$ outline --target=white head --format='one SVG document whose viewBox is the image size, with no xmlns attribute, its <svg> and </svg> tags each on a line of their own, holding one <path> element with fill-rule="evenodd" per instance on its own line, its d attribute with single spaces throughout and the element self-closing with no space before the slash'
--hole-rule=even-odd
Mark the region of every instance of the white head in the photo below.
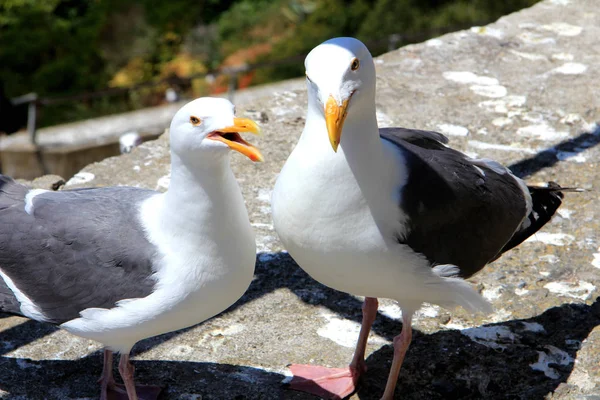
<svg viewBox="0 0 600 400">
<path fill-rule="evenodd" d="M 120 136 L 119 140 L 120 150 L 121 154 L 129 153 L 136 147 L 142 144 L 143 141 L 141 136 L 135 131 L 131 131 L 125 133 Z"/>
<path fill-rule="evenodd" d="M 339 145 L 344 122 L 349 111 L 374 107 L 376 75 L 372 56 L 364 44 L 359 40 L 348 37 L 341 37 L 328 40 L 313 49 L 306 58 L 305 63 L 308 89 L 309 107 L 324 115 L 331 145 L 336 152 Z"/>
<path fill-rule="evenodd" d="M 258 134 L 260 130 L 257 124 L 250 119 L 236 118 L 234 105 L 228 100 L 221 98 L 204 97 L 192 101 L 183 106 L 176 114 L 172 120 L 170 127 L 170 137 L 171 151 L 185 161 L 204 159 L 222 158 L 232 149 L 237 151 L 254 161 L 262 161 L 263 157 L 255 147 L 241 138 L 239 132 L 247 132 Z"/>
</svg>

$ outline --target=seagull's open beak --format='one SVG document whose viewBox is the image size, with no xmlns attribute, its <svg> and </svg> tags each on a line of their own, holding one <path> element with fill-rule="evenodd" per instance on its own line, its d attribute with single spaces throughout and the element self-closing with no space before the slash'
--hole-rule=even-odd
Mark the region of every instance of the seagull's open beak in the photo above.
<svg viewBox="0 0 600 400">
<path fill-rule="evenodd" d="M 256 123 L 250 119 L 240 118 L 234 118 L 234 125 L 210 133 L 207 138 L 225 143 L 233 150 L 237 151 L 251 159 L 252 161 L 259 162 L 265 160 L 258 149 L 243 139 L 239 134 L 241 132 L 249 132 L 257 135 L 260 133 L 260 129 Z"/>
<path fill-rule="evenodd" d="M 338 145 L 339 145 L 344 122 L 347 114 L 348 103 L 351 96 L 343 101 L 341 105 L 338 104 L 334 97 L 330 94 L 325 106 L 325 114 L 326 124 L 331 145 L 334 151 L 337 152 Z"/>
</svg>

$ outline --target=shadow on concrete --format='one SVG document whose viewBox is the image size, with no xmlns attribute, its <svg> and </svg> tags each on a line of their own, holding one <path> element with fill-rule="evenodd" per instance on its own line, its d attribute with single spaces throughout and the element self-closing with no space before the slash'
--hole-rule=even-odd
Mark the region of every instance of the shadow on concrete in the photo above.
<svg viewBox="0 0 600 400">
<path fill-rule="evenodd" d="M 515 320 L 489 325 L 484 327 L 502 326 L 509 328 L 516 338 L 503 349 L 495 349 L 476 343 L 456 330 L 446 330 L 427 335 L 416 331 L 399 380 L 396 397 L 406 399 L 500 399 L 513 398 L 542 399 L 568 378 L 574 365 L 550 365 L 558 375 L 558 379 L 549 379 L 529 366 L 538 361 L 539 352 L 549 352 L 548 346 L 554 346 L 575 359 L 578 346 L 600 322 L 600 299 L 592 305 L 568 304 L 550 309 L 537 317 L 525 320 Z M 249 399 L 312 399 L 316 397 L 288 390 L 281 383 L 282 375 L 255 368 L 210 363 L 165 361 L 135 361 L 136 377 L 140 383 L 159 383 L 168 385 L 163 399 L 178 399 L 187 394 L 213 394 L 214 398 Z M 37 361 L 0 357 L 0 389 L 15 395 L 26 395 L 28 399 L 97 396 L 98 386 L 96 381 L 101 369 L 101 352 L 96 352 L 77 361 Z M 325 306 L 345 318 L 360 322 L 362 302 L 351 296 L 319 284 L 302 271 L 287 253 L 264 253 L 258 255 L 256 278 L 244 296 L 226 312 L 230 311 L 281 287 L 287 287 L 306 303 Z M 385 346 L 368 356 L 367 363 L 369 370 L 358 394 L 360 399 L 378 399 L 384 389 L 393 353 L 391 346 Z M 54 332 L 57 328 L 33 321 L 28 321 L 2 332 L 3 345 L 2 354 Z M 373 328 L 377 334 L 390 340 L 401 331 L 401 323 L 379 314 Z M 142 353 L 179 335 L 186 329 L 141 341 L 134 349 L 134 354 Z M 527 331 L 524 322 L 537 323 L 544 327 L 545 332 Z M 36 390 L 46 390 L 41 397 L 37 397 Z M 309 360 L 288 360 L 292 362 L 303 363 Z"/>
<path fill-rule="evenodd" d="M 589 132 L 583 132 L 576 137 L 564 141 L 547 149 L 541 151 L 531 157 L 512 164 L 508 168 L 517 176 L 524 179 L 543 169 L 553 166 L 559 162 L 575 156 L 580 153 L 599 144 L 600 142 L 600 125 L 597 125 L 593 131 Z M 568 186 L 568 183 L 563 182 L 562 186 Z"/>
<path fill-rule="evenodd" d="M 600 324 L 600 299 L 590 306 L 579 304 L 566 304 L 552 308 L 540 315 L 526 320 L 515 320 L 483 326 L 491 330 L 500 326 L 508 328 L 514 335 L 514 340 L 503 343 L 505 347 L 496 349 L 474 342 L 468 337 L 455 330 L 440 331 L 430 335 L 415 333 L 401 373 L 396 391 L 396 398 L 421 400 L 426 399 L 543 399 L 554 391 L 562 382 L 566 382 L 573 369 L 578 350 L 591 331 Z M 368 371 L 358 396 L 362 400 L 378 399 L 385 385 L 393 354 L 392 346 L 385 346 L 370 355 L 367 360 Z M 552 354 L 551 349 L 560 349 L 565 353 L 549 358 L 548 374 L 556 374 L 554 379 L 547 377 L 544 372 L 532 370 L 531 365 L 540 361 L 540 353 Z M 542 332 L 528 331 L 525 323 L 537 323 L 545 328 Z M 569 358 L 563 365 L 559 362 Z"/>
<path fill-rule="evenodd" d="M 24 320 L 24 322 L 22 323 L 0 332 L 0 355 L 4 355 L 10 352 L 48 335 L 60 329 L 53 325 L 45 323 L 41 323 L 34 320 Z M 0 317 L 8 317 L 12 315 L 2 313 Z"/>
<path fill-rule="evenodd" d="M 262 369 L 225 364 L 179 361 L 144 361 L 134 361 L 136 372 L 136 381 L 142 384 L 158 384 L 164 387 L 159 399 L 187 399 L 191 400 L 212 399 L 309 399 L 301 394 L 286 393 L 280 383 L 284 377 L 280 374 L 266 371 Z M 75 361 L 53 360 L 35 361 L 5 357 L 0 357 L 0 368 L 2 375 L 0 382 L 0 389 L 9 393 L 11 397 L 32 400 L 99 399 L 100 387 L 96 381 L 99 376 L 102 359 L 101 353 L 97 352 L 91 355 Z"/>
<path fill-rule="evenodd" d="M 402 372 L 398 389 L 404 398 L 488 398 L 536 398 L 542 398 L 567 379 L 573 365 L 557 367 L 560 379 L 548 379 L 540 372 L 533 372 L 529 365 L 537 360 L 538 351 L 544 351 L 544 346 L 551 345 L 564 349 L 566 340 L 583 340 L 599 322 L 597 301 L 592 307 L 567 304 L 547 311 L 530 321 L 538 322 L 546 327 L 546 334 L 538 333 L 534 336 L 519 329 L 520 320 L 508 321 L 500 325 L 510 327 L 520 335 L 519 342 L 500 352 L 475 343 L 457 331 L 441 331 L 429 336 L 416 332 Z M 333 290 L 313 280 L 299 268 L 287 253 L 262 253 L 257 256 L 256 278 L 242 298 L 225 312 L 230 311 L 279 288 L 288 288 L 306 303 L 324 306 L 343 317 L 360 323 L 362 302 L 347 294 Z M 46 379 L 44 370 L 76 371 L 85 366 L 94 371 L 94 377 L 101 369 L 101 358 L 88 357 L 75 361 L 59 361 L 35 362 L 35 367 L 29 368 L 29 361 L 0 357 L 0 388 L 12 394 L 24 393 L 32 379 L 43 382 L 46 390 L 71 382 L 74 388 L 84 384 L 97 390 L 95 379 L 90 380 L 89 372 L 78 372 L 64 382 L 50 373 Z M 600 125 L 592 132 L 586 132 L 542 151 L 530 158 L 520 161 L 509 166 L 515 175 L 524 178 L 595 146 L 600 144 Z M 59 328 L 34 321 L 27 321 L 0 333 L 1 339 L 0 356 L 55 332 Z M 366 378 L 364 389 L 359 392 L 361 399 L 376 398 L 382 392 L 392 356 L 391 346 L 385 346 L 367 359 L 370 371 Z M 137 361 L 135 365 L 147 365 L 149 375 L 152 368 L 174 368 L 174 372 L 165 378 L 183 382 L 187 369 L 193 370 L 195 365 L 206 366 L 212 364 L 185 362 Z M 377 334 L 390 340 L 401 331 L 401 323 L 379 314 L 373 329 Z M 142 341 L 135 346 L 134 353 L 143 353 L 192 328 L 188 328 Z M 198 393 L 215 383 L 205 378 L 198 388 Z M 276 375 L 273 385 L 280 387 L 281 375 L 262 372 L 268 377 Z M 313 398 L 287 391 L 284 398 Z M 240 398 L 255 399 L 246 389 Z M 566 322 L 560 321 L 563 316 L 569 316 Z M 551 321 L 547 315 L 554 315 L 555 321 Z M 575 359 L 574 349 L 568 354 Z M 290 360 L 290 362 L 304 362 L 307 360 Z M 588 312 L 595 317 L 584 317 Z M 45 398 L 55 398 L 45 393 Z M 8 316 L 0 312 L 0 318 Z M 85 373 L 85 378 L 76 378 Z M 429 360 L 425 365 L 421 360 Z M 249 381 L 247 386 L 255 386 Z"/>
</svg>

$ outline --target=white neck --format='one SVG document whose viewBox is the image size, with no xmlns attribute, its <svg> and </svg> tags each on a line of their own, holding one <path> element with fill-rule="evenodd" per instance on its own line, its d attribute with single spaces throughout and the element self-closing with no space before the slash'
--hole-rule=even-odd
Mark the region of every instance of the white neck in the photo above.
<svg viewBox="0 0 600 400">
<path fill-rule="evenodd" d="M 310 96 L 306 125 L 301 140 L 306 142 L 319 158 L 326 159 L 328 163 L 337 164 L 346 164 L 352 171 L 359 184 L 364 180 L 370 181 L 372 176 L 371 172 L 382 166 L 384 161 L 383 148 L 378 132 L 375 105 L 374 101 L 363 101 L 360 105 L 356 104 L 348 110 L 348 116 L 344 124 L 339 147 L 337 153 L 333 151 L 329 142 L 324 116 L 320 104 Z"/>
<path fill-rule="evenodd" d="M 185 226 L 189 229 L 201 229 L 207 220 L 228 217 L 231 211 L 241 206 L 245 210 L 240 189 L 229 166 L 229 154 L 225 153 L 216 157 L 208 159 L 184 159 L 172 152 L 171 157 L 171 177 L 168 191 L 163 195 L 159 212 L 163 226 Z"/>
<path fill-rule="evenodd" d="M 400 184 L 404 181 L 405 168 L 399 162 L 399 158 L 391 155 L 389 149 L 380 138 L 376 117 L 375 101 L 363 101 L 348 110 L 348 117 L 344 124 L 339 147 L 337 153 L 333 151 L 329 142 L 323 113 L 319 110 L 317 100 L 309 98 L 307 121 L 302 137 L 302 147 L 311 153 L 310 157 L 314 157 L 314 163 L 319 163 L 319 167 L 314 169 L 314 173 L 321 175 L 323 181 L 335 182 L 339 187 L 344 181 L 346 185 L 357 185 L 363 197 L 366 201 L 375 219 L 387 224 L 384 220 L 389 219 L 390 211 L 397 212 L 397 208 Z M 311 101 L 317 103 L 311 105 Z"/>
<path fill-rule="evenodd" d="M 229 167 L 229 155 L 226 154 L 221 157 L 207 160 L 184 160 L 176 154 L 171 153 L 171 176 L 169 188 L 166 194 L 167 201 L 173 205 L 189 202 L 195 203 L 199 200 L 215 201 L 214 196 L 222 190 L 223 180 L 228 178 L 232 173 Z"/>
</svg>

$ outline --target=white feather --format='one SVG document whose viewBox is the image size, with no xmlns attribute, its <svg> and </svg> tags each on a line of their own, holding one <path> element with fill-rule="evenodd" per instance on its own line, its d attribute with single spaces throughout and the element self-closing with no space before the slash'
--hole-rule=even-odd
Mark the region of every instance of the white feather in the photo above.
<svg viewBox="0 0 600 400">
<path fill-rule="evenodd" d="M 20 290 L 18 288 L 10 277 L 0 270 L 0 276 L 8 287 L 13 293 L 17 300 L 20 304 L 20 310 L 22 314 L 29 318 L 39 321 L 43 322 L 48 321 L 48 319 L 35 303 L 25 294 Z"/>
<path fill-rule="evenodd" d="M 32 215 L 33 215 L 34 211 L 33 200 L 36 196 L 46 192 L 48 192 L 48 190 L 40 189 L 31 189 L 26 195 L 24 201 L 25 201 L 25 205 L 24 209 L 27 214 Z"/>
</svg>

